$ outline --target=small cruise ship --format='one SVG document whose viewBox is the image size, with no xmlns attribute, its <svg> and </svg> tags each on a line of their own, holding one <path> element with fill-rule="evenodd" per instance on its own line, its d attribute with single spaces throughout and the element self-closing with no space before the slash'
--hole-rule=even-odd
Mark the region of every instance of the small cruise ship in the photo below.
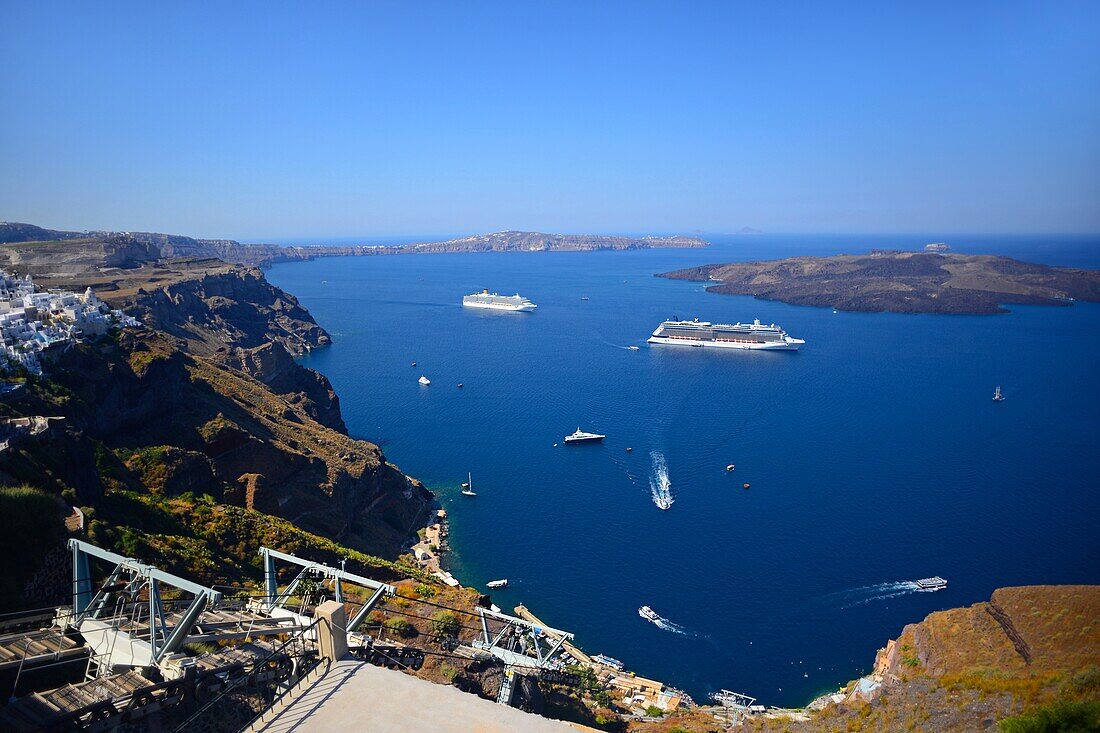
<svg viewBox="0 0 1100 733">
<path fill-rule="evenodd" d="M 661 617 L 650 607 L 648 605 L 644 605 L 638 609 L 639 616 L 654 623 L 661 621 Z"/>
<path fill-rule="evenodd" d="M 570 443 L 602 441 L 606 436 L 602 434 L 591 433 L 583 431 L 578 427 L 574 433 L 569 435 L 564 438 L 564 442 L 568 444 Z"/>
<path fill-rule="evenodd" d="M 510 296 L 504 296 L 497 293 L 490 293 L 486 288 L 480 292 L 463 296 L 462 306 L 477 308 L 499 310 L 515 312 L 533 312 L 537 307 L 531 300 L 517 294 Z"/>
<path fill-rule="evenodd" d="M 947 581 L 939 576 L 934 576 L 932 577 L 919 579 L 914 581 L 920 590 L 925 591 L 934 591 L 943 589 L 947 587 Z"/>
<path fill-rule="evenodd" d="M 758 318 L 750 324 L 715 324 L 696 319 L 689 321 L 665 321 L 656 329 L 648 340 L 649 344 L 659 344 L 685 346 L 764 350 L 780 350 L 795 351 L 806 342 L 801 339 L 793 338 L 775 324 L 762 324 Z"/>
</svg>

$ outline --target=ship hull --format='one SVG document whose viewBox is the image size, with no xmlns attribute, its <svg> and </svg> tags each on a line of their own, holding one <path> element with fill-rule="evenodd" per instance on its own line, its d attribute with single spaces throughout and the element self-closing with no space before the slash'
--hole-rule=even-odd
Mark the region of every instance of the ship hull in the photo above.
<svg viewBox="0 0 1100 733">
<path fill-rule="evenodd" d="M 496 304 L 473 302 L 469 302 L 463 301 L 463 307 L 486 309 L 513 312 L 523 312 L 527 313 L 534 312 L 537 306 L 534 304 L 513 305 L 507 304 Z"/>
<path fill-rule="evenodd" d="M 646 343 L 654 344 L 680 346 L 748 350 L 797 351 L 804 341 L 800 339 L 791 339 L 781 342 L 751 342 L 678 339 L 656 336 L 651 336 Z"/>
</svg>

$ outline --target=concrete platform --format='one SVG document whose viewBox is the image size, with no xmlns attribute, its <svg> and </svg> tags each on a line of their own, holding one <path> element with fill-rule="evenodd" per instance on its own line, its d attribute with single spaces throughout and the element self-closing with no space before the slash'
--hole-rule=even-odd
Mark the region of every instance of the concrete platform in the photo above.
<svg viewBox="0 0 1100 733">
<path fill-rule="evenodd" d="M 264 721 L 253 728 L 256 733 L 320 733 L 332 731 L 354 731 L 358 733 L 408 733 L 412 731 L 431 731 L 435 733 L 509 733 L 516 731 L 535 733 L 563 733 L 578 730 L 573 726 L 496 704 L 449 686 L 436 684 L 396 671 L 353 660 L 345 660 L 336 663 L 321 677 L 296 692 L 290 701 L 264 716 Z"/>
</svg>

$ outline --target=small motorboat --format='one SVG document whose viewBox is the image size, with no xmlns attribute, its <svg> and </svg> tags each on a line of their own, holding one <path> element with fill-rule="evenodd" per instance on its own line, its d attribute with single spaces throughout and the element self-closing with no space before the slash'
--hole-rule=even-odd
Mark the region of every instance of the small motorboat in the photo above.
<svg viewBox="0 0 1100 733">
<path fill-rule="evenodd" d="M 462 482 L 462 489 L 461 493 L 465 496 L 472 497 L 478 496 L 472 487 L 472 473 L 468 473 L 468 482 Z"/>
<path fill-rule="evenodd" d="M 417 363 L 418 362 L 415 361 L 411 362 L 411 366 L 415 367 L 416 365 L 417 367 Z"/>
<path fill-rule="evenodd" d="M 632 452 L 634 448 L 630 447 L 625 448 L 626 452 Z"/>
<path fill-rule="evenodd" d="M 636 345 L 631 345 L 627 347 L 627 349 L 633 351 L 639 351 L 640 349 L 641 348 Z"/>
<path fill-rule="evenodd" d="M 496 589 L 503 588 L 507 587 L 509 582 L 508 579 L 501 579 L 490 581 L 486 584 L 488 588 L 492 589 Z"/>
<path fill-rule="evenodd" d="M 727 472 L 733 472 L 735 468 L 735 464 L 730 463 L 726 467 Z"/>
<path fill-rule="evenodd" d="M 457 388 L 463 388 L 463 383 L 458 383 L 457 386 Z"/>
<path fill-rule="evenodd" d="M 993 398 L 992 396 L 993 401 L 1002 401 L 1005 399 L 1001 391 L 1001 387 L 997 386 L 994 393 Z"/>
<path fill-rule="evenodd" d="M 587 301 L 589 300 L 589 296 L 585 295 L 582 295 L 581 298 L 582 301 Z"/>
<path fill-rule="evenodd" d="M 418 380 L 419 384 L 424 385 L 422 386 L 427 386 L 431 384 L 430 380 L 425 376 L 421 376 Z"/>
<path fill-rule="evenodd" d="M 750 484 L 748 483 L 744 483 L 743 485 L 743 489 L 748 489 L 750 488 Z"/>
</svg>

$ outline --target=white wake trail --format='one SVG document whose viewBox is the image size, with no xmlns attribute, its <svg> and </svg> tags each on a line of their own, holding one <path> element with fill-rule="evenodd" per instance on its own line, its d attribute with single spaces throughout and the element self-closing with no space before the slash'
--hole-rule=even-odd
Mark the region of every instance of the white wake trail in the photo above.
<svg viewBox="0 0 1100 733">
<path fill-rule="evenodd" d="M 651 495 L 654 502 L 660 509 L 665 510 L 669 509 L 675 500 L 671 492 L 671 482 L 669 478 L 667 466 L 664 456 L 658 451 L 651 451 L 652 471 L 650 482 Z"/>
</svg>

